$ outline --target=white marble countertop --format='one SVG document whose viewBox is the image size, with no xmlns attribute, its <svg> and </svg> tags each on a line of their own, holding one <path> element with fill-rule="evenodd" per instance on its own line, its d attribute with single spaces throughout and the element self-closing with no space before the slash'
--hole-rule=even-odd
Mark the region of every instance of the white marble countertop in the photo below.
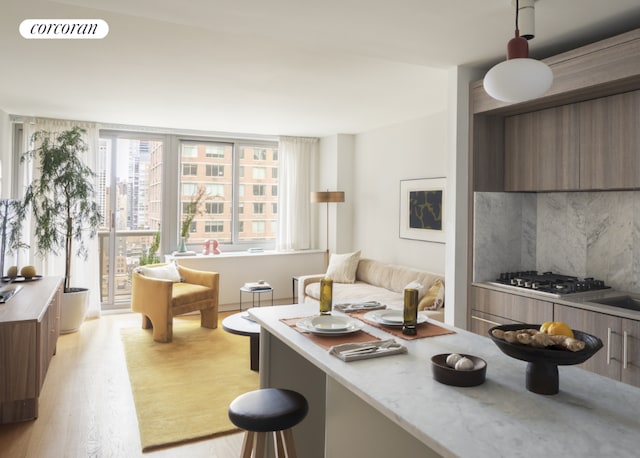
<svg viewBox="0 0 640 458">
<path fill-rule="evenodd" d="M 640 440 L 640 389 L 592 373 L 573 366 L 559 366 L 560 393 L 548 396 L 531 393 L 525 387 L 526 362 L 513 359 L 502 353 L 489 338 L 458 329 L 455 334 L 408 341 L 396 339 L 408 347 L 409 353 L 347 363 L 331 355 L 327 351 L 279 320 L 283 318 L 304 317 L 317 313 L 317 306 L 308 304 L 251 309 L 250 313 L 266 330 L 433 450 L 444 456 L 480 457 L 511 456 L 554 456 L 561 454 L 585 457 L 637 457 Z M 483 358 L 487 363 L 487 378 L 485 383 L 477 387 L 461 388 L 441 384 L 432 378 L 430 358 L 435 354 L 452 352 L 470 354 Z M 390 337 L 384 331 L 365 325 L 366 332 L 384 338 Z"/>
</svg>

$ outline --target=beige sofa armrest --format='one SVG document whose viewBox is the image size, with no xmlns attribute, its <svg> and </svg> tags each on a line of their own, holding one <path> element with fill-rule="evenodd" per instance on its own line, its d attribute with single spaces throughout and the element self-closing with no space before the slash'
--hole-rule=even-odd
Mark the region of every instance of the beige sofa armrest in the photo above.
<svg viewBox="0 0 640 458">
<path fill-rule="evenodd" d="M 319 274 L 315 274 L 302 276 L 298 277 L 297 292 L 297 303 L 301 304 L 305 302 L 306 297 L 305 292 L 306 286 L 311 283 L 321 282 L 319 281 L 326 275 L 323 273 Z"/>
</svg>

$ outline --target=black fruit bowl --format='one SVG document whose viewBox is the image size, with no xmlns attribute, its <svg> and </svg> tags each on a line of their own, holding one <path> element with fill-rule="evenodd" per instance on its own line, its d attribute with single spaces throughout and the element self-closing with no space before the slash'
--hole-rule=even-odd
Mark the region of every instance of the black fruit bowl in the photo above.
<svg viewBox="0 0 640 458">
<path fill-rule="evenodd" d="M 558 347 L 537 348 L 519 343 L 510 343 L 493 336 L 493 330 L 513 331 L 523 329 L 539 329 L 541 324 L 510 324 L 493 327 L 488 332 L 489 336 L 502 352 L 513 358 L 528 362 L 526 378 L 527 389 L 538 394 L 557 394 L 559 390 L 558 365 L 573 365 L 583 363 L 596 353 L 604 345 L 599 338 L 581 331 L 573 330 L 575 338 L 585 342 L 585 349 L 574 352 Z"/>
<path fill-rule="evenodd" d="M 485 382 L 487 364 L 484 360 L 476 356 L 463 354 L 461 355 L 470 359 L 474 362 L 474 368 L 470 370 L 456 370 L 450 367 L 446 363 L 446 359 L 451 353 L 436 354 L 431 358 L 432 366 L 432 371 L 434 379 L 439 382 L 444 384 L 463 387 L 468 387 L 480 385 Z"/>
</svg>

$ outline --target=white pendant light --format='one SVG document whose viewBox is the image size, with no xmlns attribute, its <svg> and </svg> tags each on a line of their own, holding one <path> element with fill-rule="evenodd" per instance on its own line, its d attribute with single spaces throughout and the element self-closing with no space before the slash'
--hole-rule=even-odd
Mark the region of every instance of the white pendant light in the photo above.
<svg viewBox="0 0 640 458">
<path fill-rule="evenodd" d="M 509 41 L 507 48 L 507 60 L 496 65 L 487 72 L 483 82 L 485 91 L 493 98 L 501 101 L 515 103 L 529 100 L 540 97 L 548 91 L 553 81 L 553 74 L 549 66 L 542 62 L 528 57 L 528 42 L 519 35 L 518 18 L 519 2 L 516 0 L 516 24 L 515 37 Z"/>
</svg>

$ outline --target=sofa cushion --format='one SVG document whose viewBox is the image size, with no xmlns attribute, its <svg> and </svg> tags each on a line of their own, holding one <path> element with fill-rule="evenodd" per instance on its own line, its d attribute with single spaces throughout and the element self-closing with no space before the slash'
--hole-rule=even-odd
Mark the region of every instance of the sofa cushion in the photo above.
<svg viewBox="0 0 640 458">
<path fill-rule="evenodd" d="M 332 279 L 336 283 L 354 283 L 356 279 L 356 272 L 360 258 L 360 250 L 352 253 L 338 254 L 331 254 L 329 265 L 327 269 L 326 276 Z"/>
<path fill-rule="evenodd" d="M 444 296 L 445 290 L 443 281 L 441 279 L 437 279 L 429 289 L 425 295 L 420 301 L 418 305 L 418 310 L 436 310 L 440 308 L 444 305 Z"/>
<path fill-rule="evenodd" d="M 209 300 L 212 296 L 212 289 L 201 285 L 185 283 L 177 283 L 173 285 L 172 304 L 174 307 L 178 307 L 200 301 Z"/>
<path fill-rule="evenodd" d="M 390 289 L 391 283 L 390 284 L 391 274 L 388 265 L 381 262 L 369 259 L 360 259 L 356 273 L 356 279 L 363 282 L 388 289 Z"/>
<path fill-rule="evenodd" d="M 140 266 L 136 268 L 137 272 L 145 276 L 150 278 L 168 280 L 174 282 L 181 282 L 181 277 L 175 263 L 168 263 L 168 264 L 149 267 L 145 266 Z"/>
</svg>

